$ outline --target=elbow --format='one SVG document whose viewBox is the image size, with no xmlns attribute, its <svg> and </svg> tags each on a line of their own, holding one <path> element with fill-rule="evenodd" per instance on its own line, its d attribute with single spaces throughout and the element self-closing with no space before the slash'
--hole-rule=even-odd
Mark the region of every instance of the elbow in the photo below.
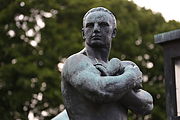
<svg viewBox="0 0 180 120">
<path fill-rule="evenodd" d="M 153 104 L 153 98 L 147 91 L 146 94 L 144 98 L 145 98 L 144 101 L 144 105 L 142 106 L 141 113 L 142 115 L 146 115 L 151 113 L 153 109 L 154 105 Z"/>
<path fill-rule="evenodd" d="M 151 113 L 153 109 L 153 103 L 149 103 L 145 105 L 142 110 L 142 115 L 147 115 Z"/>
<path fill-rule="evenodd" d="M 151 95 L 149 96 L 149 100 L 147 100 L 145 105 L 144 106 L 144 111 L 143 115 L 145 115 L 150 114 L 153 109 L 154 105 L 153 104 L 153 99 Z"/>
<path fill-rule="evenodd" d="M 153 100 L 152 96 L 149 96 L 149 98 L 145 103 L 142 108 L 142 115 L 146 115 L 151 113 L 153 109 L 154 105 L 153 104 Z"/>
<path fill-rule="evenodd" d="M 141 101 L 142 104 L 140 105 L 141 107 L 140 106 L 138 110 L 138 106 L 136 109 L 137 113 L 143 115 L 147 115 L 151 113 L 153 109 L 154 105 L 153 104 L 153 99 L 151 95 L 149 94 L 146 95 L 148 96 L 144 97 L 146 98 Z"/>
<path fill-rule="evenodd" d="M 139 108 L 138 107 L 134 108 L 135 107 L 131 108 L 130 108 L 134 113 L 142 115 L 147 115 L 151 113 L 153 109 L 153 104 L 147 104 Z"/>
</svg>

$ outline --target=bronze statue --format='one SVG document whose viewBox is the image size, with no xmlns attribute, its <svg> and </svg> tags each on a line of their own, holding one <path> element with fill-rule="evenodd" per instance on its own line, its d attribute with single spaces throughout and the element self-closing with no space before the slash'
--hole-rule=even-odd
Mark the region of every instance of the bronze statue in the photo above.
<svg viewBox="0 0 180 120">
<path fill-rule="evenodd" d="M 62 120 L 70 119 L 71 120 L 127 120 L 127 115 L 128 109 L 136 113 L 144 115 L 150 113 L 153 108 L 153 100 L 151 95 L 147 92 L 142 89 L 142 73 L 136 64 L 132 62 L 128 61 L 122 61 L 116 58 L 112 58 L 110 61 L 108 60 L 109 54 L 111 47 L 111 43 L 112 39 L 116 36 L 116 20 L 114 16 L 108 9 L 101 7 L 96 7 L 98 8 L 93 8 L 86 13 L 83 19 L 83 23 L 82 34 L 85 41 L 85 48 L 81 51 L 71 56 L 67 59 L 63 68 L 61 85 L 64 102 L 66 110 L 63 115 L 61 113 Z M 64 114 L 66 117 L 62 117 Z"/>
</svg>

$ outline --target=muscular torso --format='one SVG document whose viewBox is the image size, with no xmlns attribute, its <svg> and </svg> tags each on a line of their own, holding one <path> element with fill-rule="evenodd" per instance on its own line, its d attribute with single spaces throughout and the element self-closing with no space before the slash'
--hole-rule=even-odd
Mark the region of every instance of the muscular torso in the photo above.
<svg viewBox="0 0 180 120">
<path fill-rule="evenodd" d="M 80 92 L 66 80 L 69 77 L 65 77 L 62 81 L 62 93 L 64 97 L 64 102 L 69 116 L 71 120 L 127 120 L 127 108 L 123 107 L 120 102 L 115 102 L 117 101 L 107 103 L 105 102 L 95 102 L 89 99 L 82 94 L 84 92 Z M 91 95 L 92 99 L 94 98 Z M 87 94 L 89 93 L 85 93 L 83 94 Z M 101 74 L 101 72 L 98 73 Z M 92 63 L 93 65 L 93 62 Z"/>
<path fill-rule="evenodd" d="M 127 120 L 127 112 L 129 108 L 138 112 L 143 114 L 147 109 L 148 113 L 152 106 L 148 106 L 147 105 L 152 103 L 151 96 L 145 91 L 141 91 L 136 93 L 135 92 L 131 92 L 134 84 L 130 77 L 128 72 L 124 77 L 118 77 L 114 76 L 106 77 L 102 76 L 102 73 L 87 56 L 79 53 L 74 55 L 67 60 L 62 73 L 62 79 L 61 84 L 62 94 L 64 98 L 64 103 L 70 120 Z M 119 99 L 125 94 L 124 100 Z M 114 71 L 110 71 L 111 75 Z M 147 106 L 146 109 L 142 106 Z M 135 100 L 128 100 L 129 98 Z M 114 70 L 116 74 L 116 69 L 114 69 Z M 149 104 L 148 101 L 150 101 L 151 103 Z M 109 67 L 112 68 L 114 67 Z"/>
</svg>

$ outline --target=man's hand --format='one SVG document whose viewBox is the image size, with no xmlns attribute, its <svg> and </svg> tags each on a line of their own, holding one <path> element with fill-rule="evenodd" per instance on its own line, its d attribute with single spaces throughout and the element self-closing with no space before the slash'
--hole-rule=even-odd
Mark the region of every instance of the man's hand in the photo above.
<svg viewBox="0 0 180 120">
<path fill-rule="evenodd" d="M 134 86 L 134 90 L 136 90 L 142 88 L 142 73 L 138 67 L 139 66 L 133 65 L 135 66 L 131 65 L 127 65 L 124 70 L 124 72 L 130 72 L 131 74 L 132 80 L 133 78 L 135 82 Z"/>
<path fill-rule="evenodd" d="M 136 91 L 141 88 L 142 88 L 142 73 L 139 68 L 136 64 L 130 61 L 122 61 L 116 58 L 112 58 L 108 63 L 106 69 L 104 66 L 100 64 L 96 64 L 95 67 L 100 71 L 102 76 L 117 76 L 123 74 L 125 72 L 130 72 L 131 78 L 135 81 L 133 90 Z"/>
<path fill-rule="evenodd" d="M 108 62 L 107 67 L 106 67 L 99 63 L 94 65 L 101 73 L 102 76 L 116 76 L 121 74 L 124 70 L 124 69 L 121 64 L 121 61 L 120 60 L 116 58 L 113 58 Z"/>
<path fill-rule="evenodd" d="M 113 76 L 120 75 L 124 70 L 124 66 L 123 68 L 122 64 L 120 60 L 116 58 L 112 58 L 108 63 L 107 67 L 107 71 L 109 76 Z"/>
</svg>

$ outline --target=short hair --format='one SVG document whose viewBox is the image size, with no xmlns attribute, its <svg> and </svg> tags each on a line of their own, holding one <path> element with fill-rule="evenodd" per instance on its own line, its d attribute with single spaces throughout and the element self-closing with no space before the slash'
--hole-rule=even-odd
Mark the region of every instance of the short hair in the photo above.
<svg viewBox="0 0 180 120">
<path fill-rule="evenodd" d="M 106 13 L 110 14 L 113 19 L 113 24 L 115 29 L 117 27 L 116 23 L 116 19 L 112 12 L 107 9 L 103 7 L 97 7 L 95 8 L 90 9 L 84 16 L 83 19 L 83 28 L 84 26 L 84 22 L 87 16 L 88 15 L 93 12 L 100 11 L 106 12 Z"/>
</svg>

